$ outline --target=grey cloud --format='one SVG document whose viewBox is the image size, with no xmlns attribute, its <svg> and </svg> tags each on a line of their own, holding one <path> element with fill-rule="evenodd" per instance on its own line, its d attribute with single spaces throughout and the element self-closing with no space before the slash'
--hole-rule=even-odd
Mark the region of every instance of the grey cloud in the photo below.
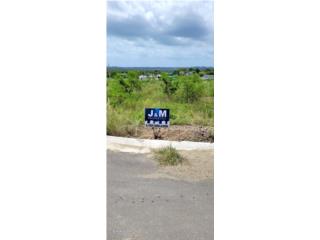
<svg viewBox="0 0 320 240">
<path fill-rule="evenodd" d="M 182 37 L 194 39 L 202 39 L 206 37 L 209 33 L 209 29 L 207 29 L 207 28 L 204 21 L 201 17 L 194 14 L 190 14 L 192 15 L 186 15 L 177 17 L 174 21 L 173 23 L 168 30 L 167 33 L 173 36 L 180 37 Z"/>
<path fill-rule="evenodd" d="M 153 40 L 161 44 L 166 45 L 175 45 L 173 46 L 185 45 L 191 42 L 189 41 L 197 41 L 202 40 L 206 38 L 210 32 L 210 29 L 207 28 L 205 23 L 202 17 L 193 13 L 186 12 L 184 15 L 180 15 L 175 17 L 171 23 L 161 22 L 158 18 L 156 22 L 157 25 L 153 25 L 150 21 L 139 15 L 129 16 L 125 18 L 121 18 L 108 14 L 108 25 L 107 29 L 108 35 L 112 36 L 116 36 L 128 39 L 136 39 Z"/>
<path fill-rule="evenodd" d="M 186 44 L 186 43 L 180 40 L 170 36 L 166 35 L 159 35 L 155 40 L 159 43 L 161 44 L 173 46 L 181 46 Z"/>
<path fill-rule="evenodd" d="M 116 36 L 124 37 L 129 38 L 141 37 L 150 35 L 150 32 L 148 32 L 149 27 L 150 28 L 148 23 L 145 19 L 140 16 L 136 16 L 125 18 L 117 18 L 110 16 L 109 18 L 108 16 L 107 26 L 107 30 L 108 34 Z"/>
<path fill-rule="evenodd" d="M 107 60 L 109 65 L 126 66 L 194 66 L 200 65 L 207 66 L 212 66 L 213 62 L 213 11 L 211 3 L 207 1 L 191 1 L 190 4 L 185 1 L 181 2 L 177 1 L 168 4 L 164 1 L 150 1 L 140 2 L 126 1 L 108 2 L 107 21 Z"/>
</svg>

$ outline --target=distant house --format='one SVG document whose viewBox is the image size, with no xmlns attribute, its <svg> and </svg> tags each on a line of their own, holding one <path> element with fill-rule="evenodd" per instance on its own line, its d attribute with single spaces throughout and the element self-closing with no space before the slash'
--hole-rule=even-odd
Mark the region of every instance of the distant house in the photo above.
<svg viewBox="0 0 320 240">
<path fill-rule="evenodd" d="M 203 75 L 201 78 L 204 80 L 213 80 L 214 79 L 214 75 Z"/>
<path fill-rule="evenodd" d="M 139 80 L 145 80 L 149 77 L 145 75 L 144 75 L 140 75 L 139 78 Z"/>
<path fill-rule="evenodd" d="M 145 77 L 149 79 L 158 79 L 162 76 L 159 74 L 150 74 L 147 76 L 143 75 L 142 80 L 146 79 L 144 78 Z M 140 77 L 139 78 L 140 80 Z"/>
</svg>

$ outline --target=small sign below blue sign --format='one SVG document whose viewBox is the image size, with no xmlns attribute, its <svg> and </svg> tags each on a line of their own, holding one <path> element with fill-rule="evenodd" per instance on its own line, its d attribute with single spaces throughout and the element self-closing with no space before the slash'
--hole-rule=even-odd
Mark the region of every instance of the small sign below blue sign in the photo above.
<svg viewBox="0 0 320 240">
<path fill-rule="evenodd" d="M 169 127 L 170 123 L 170 111 L 169 109 L 157 108 L 145 108 L 145 126 L 150 127 Z"/>
</svg>

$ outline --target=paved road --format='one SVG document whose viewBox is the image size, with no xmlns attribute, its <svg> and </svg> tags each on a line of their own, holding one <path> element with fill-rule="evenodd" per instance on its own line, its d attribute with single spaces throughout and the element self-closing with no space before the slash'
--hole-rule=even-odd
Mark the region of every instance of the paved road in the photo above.
<svg viewBox="0 0 320 240">
<path fill-rule="evenodd" d="M 157 165 L 145 155 L 141 154 L 136 154 L 107 151 L 107 176 L 108 192 L 107 214 L 108 240 L 213 240 L 213 180 L 207 180 L 199 182 L 188 182 L 161 178 L 155 179 L 142 177 L 156 171 Z"/>
</svg>

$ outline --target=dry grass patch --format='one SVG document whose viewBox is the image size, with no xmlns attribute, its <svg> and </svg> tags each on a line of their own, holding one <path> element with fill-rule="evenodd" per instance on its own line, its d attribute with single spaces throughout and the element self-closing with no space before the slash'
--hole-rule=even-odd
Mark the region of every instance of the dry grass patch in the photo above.
<svg viewBox="0 0 320 240">
<path fill-rule="evenodd" d="M 171 146 L 160 148 L 159 150 L 155 150 L 154 152 L 154 156 L 158 161 L 160 165 L 165 166 L 175 166 L 183 163 L 184 158 L 175 148 L 170 145 Z"/>
<path fill-rule="evenodd" d="M 204 180 L 213 179 L 213 170 L 214 154 L 213 150 L 201 150 L 183 151 L 179 151 L 180 156 L 182 156 L 183 160 L 182 164 L 174 165 L 160 165 L 156 172 L 152 173 L 143 177 L 150 178 L 165 178 L 179 180 L 192 181 L 190 182 L 196 181 L 200 181 Z M 154 153 L 152 157 L 154 160 Z"/>
</svg>

